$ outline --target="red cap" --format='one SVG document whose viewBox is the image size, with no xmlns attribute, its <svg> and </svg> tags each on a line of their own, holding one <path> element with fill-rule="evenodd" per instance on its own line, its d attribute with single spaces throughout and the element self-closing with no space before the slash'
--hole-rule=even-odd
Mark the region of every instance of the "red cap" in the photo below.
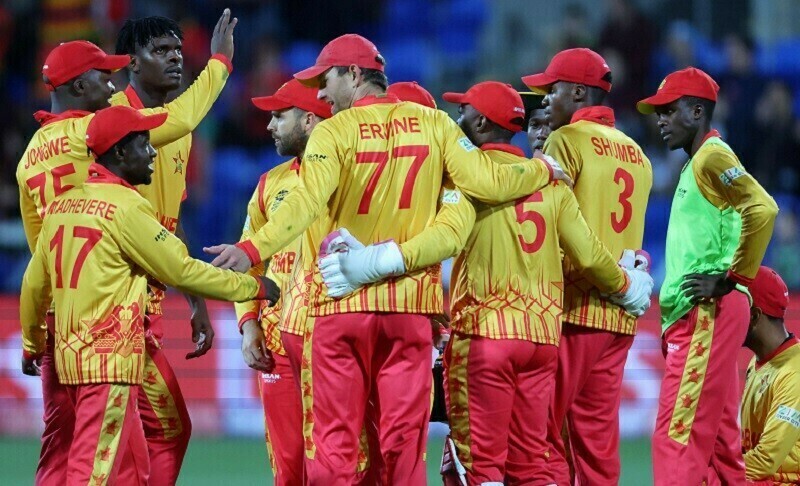
<svg viewBox="0 0 800 486">
<path fill-rule="evenodd" d="M 415 80 L 411 82 L 398 82 L 390 85 L 387 90 L 387 94 L 392 94 L 402 101 L 412 102 L 420 105 L 436 109 L 437 107 L 434 97 L 426 89 L 419 85 Z"/>
<path fill-rule="evenodd" d="M 588 48 L 574 48 L 561 51 L 554 56 L 547 67 L 545 72 L 522 77 L 524 84 L 537 94 L 547 94 L 549 86 L 559 81 L 571 82 L 600 88 L 607 92 L 611 91 L 611 83 L 603 79 L 611 70 L 602 56 Z"/>
<path fill-rule="evenodd" d="M 42 72 L 49 80 L 49 84 L 46 83 L 48 90 L 52 91 L 57 87 L 78 76 L 92 69 L 116 71 L 125 67 L 130 63 L 130 55 L 109 55 L 93 43 L 83 40 L 77 40 L 60 44 L 50 52 L 45 61 Z"/>
<path fill-rule="evenodd" d="M 163 113 L 147 116 L 128 106 L 118 105 L 97 111 L 88 126 L 86 136 L 86 145 L 96 155 L 102 155 L 128 134 L 134 132 L 149 131 L 163 124 L 167 118 L 167 113 Z"/>
<path fill-rule="evenodd" d="M 330 104 L 317 98 L 318 88 L 306 86 L 294 79 L 283 84 L 272 96 L 256 97 L 252 99 L 253 104 L 260 109 L 266 111 L 278 111 L 294 107 L 313 113 L 325 119 L 330 118 L 332 115 Z"/>
<path fill-rule="evenodd" d="M 385 63 L 377 48 L 371 41 L 357 34 L 345 34 L 330 41 L 322 50 L 316 60 L 315 65 L 295 74 L 294 78 L 312 85 L 318 84 L 317 78 L 331 67 L 356 65 L 361 68 L 375 69 L 383 72 Z"/>
<path fill-rule="evenodd" d="M 637 110 L 644 114 L 653 114 L 656 106 L 666 105 L 684 96 L 691 96 L 710 100 L 716 102 L 719 86 L 708 74 L 701 70 L 693 67 L 689 67 L 667 75 L 660 85 L 655 95 L 645 98 L 637 103 Z"/>
<path fill-rule="evenodd" d="M 789 300 L 789 292 L 787 286 L 781 277 L 772 269 L 765 266 L 761 266 L 752 282 L 748 288 L 748 290 L 753 300 L 753 306 L 761 309 L 763 313 L 771 317 L 784 319 Z"/>
<path fill-rule="evenodd" d="M 524 106 L 521 96 L 511 85 L 494 81 L 486 81 L 474 85 L 465 94 L 449 92 L 443 94 L 443 99 L 448 102 L 462 104 L 470 104 L 479 112 L 493 122 L 511 131 L 518 132 L 523 130 L 522 126 L 525 114 Z"/>
</svg>

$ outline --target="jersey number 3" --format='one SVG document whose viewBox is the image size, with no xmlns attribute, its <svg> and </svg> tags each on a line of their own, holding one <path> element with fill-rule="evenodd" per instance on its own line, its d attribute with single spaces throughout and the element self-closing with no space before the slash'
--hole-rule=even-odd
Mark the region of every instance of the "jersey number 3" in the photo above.
<svg viewBox="0 0 800 486">
<path fill-rule="evenodd" d="M 611 214 L 611 224 L 612 228 L 616 233 L 620 233 L 626 229 L 630 222 L 632 217 L 632 206 L 630 200 L 634 190 L 634 181 L 633 176 L 622 168 L 618 168 L 614 175 L 614 182 L 622 187 L 620 192 L 618 201 L 622 209 L 621 215 L 616 211 Z"/>
<path fill-rule="evenodd" d="M 541 192 L 536 192 L 529 196 L 518 199 L 515 205 L 517 218 L 517 222 L 521 225 L 526 222 L 532 222 L 535 227 L 535 236 L 532 241 L 526 240 L 522 233 L 518 234 L 518 240 L 523 250 L 527 253 L 535 253 L 541 248 L 544 242 L 546 231 L 545 218 L 538 212 L 525 209 L 525 203 L 543 202 L 543 196 Z"/>
</svg>

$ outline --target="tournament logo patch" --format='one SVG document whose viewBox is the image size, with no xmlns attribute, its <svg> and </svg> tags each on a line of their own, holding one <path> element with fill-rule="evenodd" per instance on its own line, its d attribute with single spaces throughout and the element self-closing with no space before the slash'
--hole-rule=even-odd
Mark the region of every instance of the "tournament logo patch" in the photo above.
<svg viewBox="0 0 800 486">
<path fill-rule="evenodd" d="M 474 150 L 477 148 L 467 137 L 463 137 L 458 140 L 458 144 L 466 151 L 469 152 Z"/>
<path fill-rule="evenodd" d="M 270 206 L 270 212 L 274 212 L 285 198 L 288 195 L 289 191 L 284 189 L 281 189 L 276 195 L 271 205 Z"/>
<path fill-rule="evenodd" d="M 727 186 L 731 186 L 734 180 L 747 174 L 745 171 L 738 167 L 733 167 L 724 171 L 719 177 L 722 182 Z"/>
<path fill-rule="evenodd" d="M 443 204 L 458 204 L 461 198 L 461 193 L 459 190 L 445 189 L 441 200 Z"/>
</svg>

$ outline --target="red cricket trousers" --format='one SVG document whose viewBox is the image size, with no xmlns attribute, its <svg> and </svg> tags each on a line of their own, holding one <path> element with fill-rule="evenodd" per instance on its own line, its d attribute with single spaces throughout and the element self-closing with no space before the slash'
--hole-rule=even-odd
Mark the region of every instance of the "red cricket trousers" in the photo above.
<svg viewBox="0 0 800 486">
<path fill-rule="evenodd" d="M 48 330 L 45 353 L 42 358 L 41 371 L 44 414 L 43 413 L 44 429 L 42 436 L 42 446 L 36 473 L 35 482 L 36 486 L 63 485 L 66 481 L 66 470 L 64 466 L 67 462 L 74 430 L 75 418 L 75 412 L 66 386 L 59 384 L 54 357 L 54 336 L 55 322 L 53 314 L 47 313 L 46 322 Z"/>
<path fill-rule="evenodd" d="M 148 480 L 149 463 L 145 439 L 140 418 L 137 412 L 137 400 L 138 386 L 103 383 L 98 384 L 66 386 L 67 392 L 75 411 L 74 433 L 68 453 L 68 460 L 66 470 L 66 485 L 75 486 L 116 484 L 135 485 L 146 485 Z M 123 481 L 120 469 L 124 462 L 127 470 Z"/>
<path fill-rule="evenodd" d="M 468 484 L 546 485 L 554 483 L 548 463 L 547 420 L 558 355 L 557 346 L 512 339 L 492 339 L 453 333 L 444 356 L 448 407 L 451 435 L 456 445 L 459 459 L 467 470 Z"/>
<path fill-rule="evenodd" d="M 191 435 L 191 422 L 186 404 L 174 371 L 162 350 L 160 342 L 163 335 L 162 315 L 150 314 L 146 317 L 146 336 L 144 376 L 138 399 L 138 405 L 149 454 L 151 471 L 150 486 L 171 486 L 176 483 Z"/>
<path fill-rule="evenodd" d="M 659 399 L 659 406 L 652 448 L 655 486 L 670 485 L 695 486 L 708 480 L 710 469 L 723 485 L 745 485 L 745 466 L 742 458 L 740 432 L 738 424 L 739 397 L 737 358 L 749 325 L 749 301 L 743 293 L 735 291 L 713 302 L 701 303 L 671 326 L 661 338 L 666 361 Z"/>
<path fill-rule="evenodd" d="M 372 395 L 385 477 L 390 485 L 426 485 L 426 471 L 424 459 L 430 404 L 431 376 L 430 349 L 431 343 L 429 319 L 426 315 L 379 313 L 347 313 L 316 318 L 311 336 L 310 390 L 313 449 L 307 451 L 307 468 L 310 485 L 336 486 L 355 484 L 361 433 L 366 410 Z"/>
<path fill-rule="evenodd" d="M 619 440 L 619 411 L 623 373 L 628 351 L 634 340 L 633 336 L 564 323 L 558 354 L 558 364 L 548 426 L 548 439 L 551 454 L 550 462 L 555 482 L 560 486 L 570 485 L 570 473 L 562 431 L 566 424 L 576 484 L 597 485 L 618 485 L 620 475 Z"/>
<path fill-rule="evenodd" d="M 300 360 L 302 355 L 303 337 L 282 332 L 281 339 L 288 356 L 272 353 L 276 368 L 270 373 L 258 373 L 258 380 L 265 417 L 265 427 L 270 455 L 273 462 L 274 482 L 275 486 L 302 486 L 304 482 L 304 456 L 302 404 L 300 394 L 299 380 Z M 296 364 L 292 358 L 296 358 Z"/>
</svg>

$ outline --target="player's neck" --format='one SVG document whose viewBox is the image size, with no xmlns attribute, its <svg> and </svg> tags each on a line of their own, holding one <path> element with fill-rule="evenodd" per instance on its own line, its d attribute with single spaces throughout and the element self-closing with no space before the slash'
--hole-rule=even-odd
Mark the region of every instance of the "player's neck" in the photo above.
<svg viewBox="0 0 800 486">
<path fill-rule="evenodd" d="M 785 328 L 771 330 L 755 342 L 753 344 L 752 349 L 760 363 L 769 357 L 789 338 L 789 334 Z"/>
<path fill-rule="evenodd" d="M 147 86 L 140 82 L 137 78 L 133 77 L 130 82 L 131 85 L 140 99 L 145 108 L 154 108 L 163 106 L 166 102 L 169 92 L 169 91 L 160 90 Z"/>
<path fill-rule="evenodd" d="M 706 122 L 701 124 L 698 129 L 690 145 L 688 145 L 683 149 L 686 151 L 690 158 L 693 157 L 703 144 L 705 140 L 706 136 L 711 129 L 710 127 L 710 123 Z"/>
<path fill-rule="evenodd" d="M 379 86 L 369 83 L 360 86 L 356 88 L 355 94 L 353 98 L 354 102 L 369 96 L 375 96 L 385 94 L 386 91 Z"/>
<path fill-rule="evenodd" d="M 79 99 L 75 98 L 60 98 L 52 94 L 51 99 L 51 104 L 50 113 L 58 115 L 67 111 L 74 110 L 91 111 L 81 104 Z"/>
</svg>

